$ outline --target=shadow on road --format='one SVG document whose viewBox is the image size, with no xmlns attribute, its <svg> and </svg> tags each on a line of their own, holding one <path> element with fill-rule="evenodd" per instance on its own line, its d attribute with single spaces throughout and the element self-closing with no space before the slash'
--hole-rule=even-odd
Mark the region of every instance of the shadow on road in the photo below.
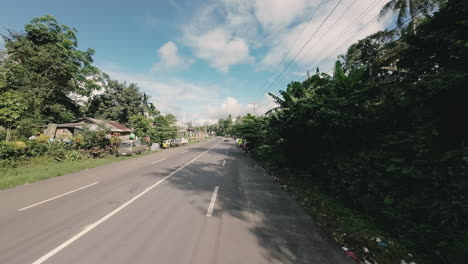
<svg viewBox="0 0 468 264">
<path fill-rule="evenodd" d="M 194 206 L 201 215 L 206 215 L 207 203 L 196 202 L 200 196 L 211 197 L 215 185 L 219 185 L 220 189 L 216 203 L 216 208 L 212 217 L 220 218 L 226 214 L 242 222 L 248 232 L 256 238 L 258 243 L 263 249 L 263 257 L 270 263 L 283 263 L 287 264 L 308 263 L 334 264 L 345 263 L 352 263 L 349 259 L 345 258 L 340 247 L 312 221 L 312 220 L 291 198 L 257 163 L 236 147 L 231 144 L 232 148 L 226 156 L 226 148 L 212 148 L 208 154 L 215 157 L 216 162 L 205 162 L 203 157 L 189 165 L 172 177 L 168 178 L 167 182 L 173 186 L 189 193 L 189 203 Z M 201 153 L 209 148 L 205 145 L 188 151 Z M 172 168 L 169 170 L 152 174 L 156 176 L 167 175 L 177 168 Z M 226 166 L 222 166 L 222 161 L 226 158 Z"/>
</svg>

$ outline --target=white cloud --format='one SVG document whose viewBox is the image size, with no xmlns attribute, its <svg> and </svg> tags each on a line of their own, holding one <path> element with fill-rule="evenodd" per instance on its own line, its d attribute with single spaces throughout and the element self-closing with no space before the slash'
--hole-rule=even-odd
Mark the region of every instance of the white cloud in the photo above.
<svg viewBox="0 0 468 264">
<path fill-rule="evenodd" d="M 271 67 L 277 65 L 287 53 L 285 61 L 289 62 L 299 53 L 292 66 L 297 70 L 301 70 L 305 71 L 305 66 L 315 67 L 320 62 L 325 59 L 336 59 L 336 56 L 345 52 L 349 45 L 362 38 L 380 30 L 383 30 L 388 21 L 376 22 L 364 27 L 367 22 L 371 21 L 376 17 L 384 3 L 380 3 L 369 9 L 369 12 L 359 20 L 355 19 L 374 2 L 370 0 L 361 0 L 356 2 L 350 7 L 353 1 L 344 1 L 332 14 L 320 28 L 320 25 L 332 10 L 336 3 L 334 2 L 330 5 L 322 7 L 314 18 L 313 18 L 307 26 L 305 23 L 297 25 L 278 37 L 278 41 L 272 45 L 270 49 L 260 62 L 263 67 Z M 299 39 L 292 45 L 305 26 L 305 30 Z M 359 35 L 352 36 L 361 31 Z M 286 52 L 290 49 L 289 53 Z"/>
<path fill-rule="evenodd" d="M 113 78 L 122 82 L 125 81 L 128 83 L 137 83 L 141 90 L 152 96 L 151 100 L 160 111 L 165 114 L 170 113 L 175 114 L 178 119 L 182 121 L 186 121 L 188 113 L 195 111 L 200 108 L 200 105 L 204 105 L 218 100 L 220 88 L 214 85 L 206 85 L 187 82 L 179 80 L 165 81 L 156 80 L 152 74 L 132 74 L 122 70 L 111 70 L 101 67 L 106 72 Z"/>
<path fill-rule="evenodd" d="M 163 70 L 176 69 L 185 68 L 189 66 L 193 61 L 187 59 L 182 57 L 178 53 L 178 49 L 176 45 L 171 41 L 169 41 L 159 48 L 158 52 L 159 58 L 159 62 L 153 65 L 151 70 L 155 72 Z"/>
<path fill-rule="evenodd" d="M 266 112 L 272 108 L 276 106 L 275 101 L 269 95 L 265 94 L 262 99 L 258 102 L 252 103 L 240 103 L 237 99 L 232 97 L 228 97 L 224 98 L 221 102 L 210 104 L 204 107 L 201 111 L 198 116 L 203 118 L 203 120 L 217 120 L 221 118 L 226 118 L 229 114 L 234 118 L 238 116 L 243 116 L 249 113 L 251 114 L 262 115 Z M 202 121 L 199 117 L 196 121 Z"/>
<path fill-rule="evenodd" d="M 152 96 L 151 100 L 160 111 L 164 114 L 171 113 L 175 115 L 179 121 L 186 123 L 192 121 L 193 125 L 211 124 L 216 123 L 219 118 L 225 118 L 230 114 L 234 117 L 246 115 L 248 113 L 262 115 L 267 111 L 275 106 L 273 99 L 266 93 L 259 101 L 255 103 L 255 108 L 252 103 L 241 103 L 236 97 L 222 97 L 220 94 L 221 90 L 220 87 L 213 85 L 205 85 L 186 82 L 180 80 L 166 81 L 165 82 L 157 80 L 150 74 L 141 74 L 135 75 L 127 72 L 113 65 L 110 70 L 102 67 L 104 71 L 108 73 L 111 78 L 129 83 L 133 82 L 137 83 L 141 90 Z"/>
<path fill-rule="evenodd" d="M 218 28 L 211 31 L 209 31 L 201 35 L 191 35 L 186 37 L 187 41 L 187 44 L 193 48 L 196 56 L 209 62 L 211 66 L 223 72 L 227 72 L 230 66 L 239 63 L 250 63 L 253 59 L 249 54 L 249 47 L 244 39 L 235 37 L 231 35 L 225 30 L 221 28 Z"/>
<path fill-rule="evenodd" d="M 316 4 L 318 4 L 318 1 L 302 0 L 290 0 L 286 1 L 282 0 L 255 0 L 254 3 L 254 11 L 257 18 L 263 29 L 269 32 L 274 33 L 283 30 L 296 21 L 303 19 L 304 15 L 310 13 L 310 8 Z"/>
<path fill-rule="evenodd" d="M 339 1 L 324 1 L 308 24 L 306 23 L 321 1 L 314 0 L 223 0 L 213 2 L 194 12 L 191 21 L 182 27 L 184 44 L 193 48 L 196 56 L 208 61 L 212 66 L 222 71 L 227 71 L 231 65 L 248 62 L 257 62 L 256 68 L 260 70 L 271 70 L 287 55 L 282 67 L 291 61 L 312 35 L 314 36 L 296 58 L 291 66 L 297 67 L 294 71 L 304 71 L 306 65 L 314 66 L 323 59 L 330 61 L 334 60 L 338 54 L 345 52 L 348 46 L 359 39 L 382 29 L 389 25 L 389 21 L 375 21 L 357 36 L 350 39 L 351 36 L 361 30 L 364 25 L 378 14 L 385 1 L 365 0 L 343 0 L 319 30 L 314 33 Z M 364 10 L 373 4 L 368 13 L 352 26 L 347 29 Z M 251 58 L 253 53 L 257 58 Z M 326 68 L 327 64 L 320 67 Z"/>
</svg>

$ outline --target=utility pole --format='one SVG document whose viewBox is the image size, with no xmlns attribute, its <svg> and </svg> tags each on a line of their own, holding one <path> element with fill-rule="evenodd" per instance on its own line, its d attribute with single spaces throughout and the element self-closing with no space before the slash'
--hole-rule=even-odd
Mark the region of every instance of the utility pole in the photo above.
<svg viewBox="0 0 468 264">
<path fill-rule="evenodd" d="M 256 115 L 256 102 L 252 102 L 251 104 L 253 105 L 254 115 Z"/>
</svg>

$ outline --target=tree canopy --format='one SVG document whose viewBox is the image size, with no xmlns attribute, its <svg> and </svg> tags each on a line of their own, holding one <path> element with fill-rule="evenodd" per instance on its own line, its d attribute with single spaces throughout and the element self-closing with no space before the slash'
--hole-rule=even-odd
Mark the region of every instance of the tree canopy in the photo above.
<svg viewBox="0 0 468 264">
<path fill-rule="evenodd" d="M 77 30 L 66 25 L 59 24 L 53 16 L 45 16 L 32 19 L 30 23 L 26 24 L 22 33 L 11 30 L 1 36 L 5 41 L 5 50 L 0 50 L 0 120 L 0 126 L 16 129 L 20 136 L 27 137 L 49 122 L 57 123 L 70 122 L 84 115 L 104 119 L 113 120 L 128 125 L 135 125 L 142 134 L 146 129 L 143 124 L 153 123 L 155 117 L 171 123 L 175 122 L 175 117 L 170 114 L 162 117 L 155 105 L 151 102 L 151 96 L 141 90 L 136 83 L 127 84 L 112 79 L 92 64 L 95 51 L 90 48 L 82 51 L 78 47 Z"/>
<path fill-rule="evenodd" d="M 468 92 L 468 1 L 447 1 L 423 23 L 419 23 L 416 32 L 379 32 L 357 42 L 336 62 L 333 75 L 318 73 L 301 82 L 291 82 L 279 96 L 271 94 L 279 106 L 262 117 L 246 116 L 228 128 L 231 134 L 249 141 L 253 156 L 260 156 L 275 168 L 289 168 L 309 177 L 301 177 L 301 181 L 310 184 L 304 188 L 317 189 L 339 200 L 345 205 L 368 216 L 386 231 L 399 239 L 401 243 L 417 254 L 423 263 L 461 263 L 468 258 L 468 180 L 467 176 L 468 124 L 466 117 Z M 219 127 L 223 127 L 226 121 L 220 120 Z M 401 261 L 390 257 L 391 263 Z"/>
</svg>

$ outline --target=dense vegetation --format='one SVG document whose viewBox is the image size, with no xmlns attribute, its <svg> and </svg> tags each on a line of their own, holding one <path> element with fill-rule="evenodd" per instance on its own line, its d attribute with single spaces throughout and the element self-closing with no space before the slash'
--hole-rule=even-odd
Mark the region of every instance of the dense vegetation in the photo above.
<svg viewBox="0 0 468 264">
<path fill-rule="evenodd" d="M 9 31 L 1 36 L 5 39 L 5 50 L 0 52 L 0 140 L 23 140 L 38 132 L 42 132 L 43 126 L 50 122 L 57 123 L 70 122 L 84 115 L 97 118 L 117 121 L 125 125 L 138 127 L 136 131 L 137 136 L 149 135 L 158 142 L 175 136 L 175 129 L 171 126 L 175 119 L 173 115 L 162 116 L 150 101 L 150 97 L 141 91 L 136 83 L 126 84 L 110 79 L 108 75 L 92 65 L 94 50 L 90 49 L 83 51 L 78 49 L 77 30 L 61 24 L 51 15 L 34 19 L 24 27 L 24 32 Z"/>
<path fill-rule="evenodd" d="M 384 230 L 400 241 L 426 263 L 465 263 L 468 258 L 468 120 L 465 116 L 468 112 L 468 1 L 446 1 L 433 15 L 422 18 L 414 30 L 403 30 L 399 39 L 395 39 L 395 31 L 377 33 L 352 45 L 336 64 L 333 77 L 320 72 L 304 81 L 290 83 L 279 97 L 272 95 L 279 106 L 263 117 L 248 115 L 234 121 L 221 120 L 220 124 L 215 126 L 220 134 L 232 134 L 251 142 L 248 146 L 254 155 L 263 159 L 274 169 L 287 167 L 301 173 L 301 183 L 337 199 L 344 205 L 369 217 Z"/>
</svg>

